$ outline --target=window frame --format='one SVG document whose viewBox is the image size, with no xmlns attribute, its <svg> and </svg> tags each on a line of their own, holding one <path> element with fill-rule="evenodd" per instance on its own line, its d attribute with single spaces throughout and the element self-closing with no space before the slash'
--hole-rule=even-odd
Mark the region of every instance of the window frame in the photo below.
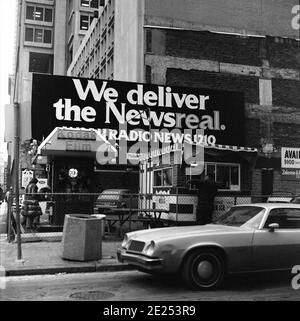
<svg viewBox="0 0 300 321">
<path fill-rule="evenodd" d="M 26 26 L 25 28 L 24 41 L 25 45 L 28 44 L 32 45 L 32 44 L 36 45 L 51 46 L 53 45 L 53 29 L 47 28 L 45 28 L 41 26 Z M 35 41 L 36 30 L 40 28 L 43 32 L 42 38 L 42 42 Z M 32 40 L 27 40 L 26 37 L 26 31 L 31 29 L 33 30 L 32 35 L 33 35 Z M 49 42 L 45 42 L 45 31 L 50 31 L 51 35 L 51 41 Z"/>
<path fill-rule="evenodd" d="M 97 9 L 98 9 L 100 5 L 100 1 L 98 0 L 96 0 L 98 5 L 96 7 L 92 6 L 91 7 L 92 1 L 93 0 L 80 0 L 80 7 L 84 8 Z M 90 2 L 87 4 L 89 5 L 86 5 L 81 2 L 86 1 Z"/>
<path fill-rule="evenodd" d="M 237 163 L 231 163 L 213 162 L 205 162 L 204 165 L 204 174 L 207 175 L 207 167 L 213 165 L 214 167 L 214 179 L 217 183 L 217 166 L 228 166 L 230 171 L 229 172 L 229 179 L 230 187 L 228 188 L 218 188 L 218 191 L 231 192 L 240 192 L 241 190 L 241 164 Z M 231 171 L 230 167 L 237 167 L 238 169 L 238 185 L 235 185 L 231 184 Z M 188 175 L 189 179 L 193 179 L 194 178 L 192 175 Z M 190 173 L 191 171 L 191 165 L 190 168 Z M 196 188 L 191 188 L 192 190 Z M 233 189 L 232 187 L 233 185 Z"/>
<path fill-rule="evenodd" d="M 93 21 L 94 17 L 92 14 L 85 13 L 81 13 L 80 15 L 79 24 L 79 30 L 82 32 L 87 32 L 89 29 Z M 83 16 L 88 17 L 88 25 L 87 29 L 82 29 L 82 18 Z"/>
<path fill-rule="evenodd" d="M 29 72 L 36 72 L 51 75 L 53 74 L 54 60 L 54 55 L 52 54 L 39 52 L 31 51 L 29 53 Z M 31 69 L 32 65 L 31 59 L 34 59 L 39 57 L 34 57 L 34 55 L 47 55 L 50 60 L 49 61 L 50 65 L 51 63 L 51 72 L 47 72 L 39 70 L 33 70 Z"/>
<path fill-rule="evenodd" d="M 40 24 L 53 24 L 54 20 L 54 10 L 52 7 L 44 6 L 42 5 L 44 4 L 39 4 L 29 3 L 31 4 L 26 4 L 25 20 L 31 23 L 34 22 Z M 36 16 L 37 8 L 42 8 L 42 14 L 43 18 L 42 20 L 36 19 Z M 33 20 L 32 18 L 28 18 L 27 13 L 29 11 L 27 11 L 29 7 L 33 7 Z M 46 10 L 51 10 L 51 21 L 47 21 L 45 20 L 46 16 Z"/>
<path fill-rule="evenodd" d="M 153 187 L 156 188 L 160 187 L 169 188 L 173 186 L 173 182 L 174 176 L 173 169 L 170 165 L 169 167 L 157 168 L 153 169 Z M 161 178 L 163 174 L 163 170 L 164 171 L 166 170 L 171 170 L 171 184 L 169 185 L 156 185 L 155 178 L 155 173 L 160 171 L 161 173 Z"/>
</svg>

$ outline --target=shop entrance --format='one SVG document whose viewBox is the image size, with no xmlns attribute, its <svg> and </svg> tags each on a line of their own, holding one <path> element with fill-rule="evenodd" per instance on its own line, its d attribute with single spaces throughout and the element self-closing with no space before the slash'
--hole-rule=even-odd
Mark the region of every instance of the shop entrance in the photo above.
<svg viewBox="0 0 300 321">
<path fill-rule="evenodd" d="M 64 216 L 67 214 L 93 214 L 93 207 L 94 197 L 88 194 L 93 192 L 93 170 L 94 160 L 93 158 L 55 157 L 53 161 L 53 189 L 55 193 L 65 193 L 61 195 L 55 195 L 55 214 L 51 223 L 55 225 L 63 225 L 64 221 Z"/>
<path fill-rule="evenodd" d="M 266 196 L 265 199 L 267 199 L 267 195 L 268 196 L 272 194 L 273 190 L 273 168 L 263 168 L 262 170 L 261 177 L 262 195 L 265 196 Z"/>
</svg>

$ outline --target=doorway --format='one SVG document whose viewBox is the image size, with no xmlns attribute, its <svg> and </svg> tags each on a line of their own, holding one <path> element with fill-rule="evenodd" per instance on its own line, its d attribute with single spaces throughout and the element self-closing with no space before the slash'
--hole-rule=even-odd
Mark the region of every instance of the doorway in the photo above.
<svg viewBox="0 0 300 321">
<path fill-rule="evenodd" d="M 271 195 L 273 192 L 273 168 L 263 168 L 262 170 L 261 177 L 262 195 L 265 199 L 263 200 L 266 201 L 267 200 L 267 196 Z"/>
<path fill-rule="evenodd" d="M 55 214 L 51 223 L 55 225 L 63 225 L 65 214 L 93 214 L 93 210 L 94 196 L 88 194 L 93 192 L 93 185 L 94 187 L 93 177 L 94 167 L 93 169 L 94 162 L 94 158 L 56 157 L 54 160 L 54 180 L 53 184 L 55 193 L 63 193 L 60 195 L 55 195 Z"/>
</svg>

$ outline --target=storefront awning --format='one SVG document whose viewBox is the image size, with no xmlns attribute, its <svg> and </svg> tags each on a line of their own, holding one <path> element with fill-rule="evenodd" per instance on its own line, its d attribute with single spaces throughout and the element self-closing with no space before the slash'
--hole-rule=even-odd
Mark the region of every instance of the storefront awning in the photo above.
<svg viewBox="0 0 300 321">
<path fill-rule="evenodd" d="M 257 148 L 247 147 L 242 146 L 224 145 L 217 144 L 213 145 L 209 145 L 191 144 L 188 145 L 184 144 L 176 144 L 156 151 L 151 151 L 146 158 L 142 159 L 144 160 L 157 157 L 166 154 L 174 152 L 179 152 L 184 153 L 184 147 L 192 148 L 193 152 L 193 158 L 199 153 L 204 152 L 205 158 L 213 157 L 222 159 L 223 158 L 234 158 L 246 161 L 250 166 L 250 167 L 254 166 L 256 161 L 258 150 Z M 201 159 L 201 157 L 198 158 Z"/>
<path fill-rule="evenodd" d="M 212 157 L 218 158 L 226 160 L 226 159 L 230 158 L 234 160 L 238 158 L 240 160 L 246 161 L 250 167 L 254 166 L 257 158 L 258 150 L 257 148 L 247 147 L 241 146 L 223 145 L 217 144 L 215 145 L 209 145 L 203 146 L 204 148 L 204 152 L 205 158 Z"/>
<path fill-rule="evenodd" d="M 82 156 L 88 156 L 92 157 L 99 151 L 105 152 L 109 152 L 116 155 L 117 151 L 107 140 L 107 139 L 100 134 L 94 129 L 77 128 L 61 127 L 56 127 L 40 145 L 38 149 L 37 155 L 47 156 L 48 155 L 59 156 L 57 155 Z"/>
<path fill-rule="evenodd" d="M 216 145 L 218 144 L 212 146 L 208 145 L 203 147 L 206 149 L 213 149 L 229 151 L 236 152 L 245 152 L 256 153 L 258 152 L 257 148 L 247 147 L 238 146 L 224 145 Z"/>
</svg>

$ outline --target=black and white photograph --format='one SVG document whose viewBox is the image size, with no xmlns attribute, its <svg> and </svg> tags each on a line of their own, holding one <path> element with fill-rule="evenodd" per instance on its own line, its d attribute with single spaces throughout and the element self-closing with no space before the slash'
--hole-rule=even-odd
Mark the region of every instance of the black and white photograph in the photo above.
<svg viewBox="0 0 300 321">
<path fill-rule="evenodd" d="M 65 301 L 83 304 L 90 300 L 100 319 L 200 318 L 202 306 L 211 302 L 300 301 L 300 0 L 0 0 L 0 301 Z"/>
</svg>

